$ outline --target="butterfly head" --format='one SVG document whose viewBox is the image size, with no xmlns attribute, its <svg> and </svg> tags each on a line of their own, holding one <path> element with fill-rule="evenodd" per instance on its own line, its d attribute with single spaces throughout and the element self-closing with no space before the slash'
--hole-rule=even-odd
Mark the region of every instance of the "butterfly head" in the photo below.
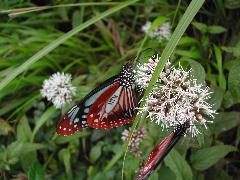
<svg viewBox="0 0 240 180">
<path fill-rule="evenodd" d="M 123 86 L 127 87 L 132 86 L 132 85 L 134 82 L 134 75 L 132 66 L 128 63 L 129 64 L 124 65 L 119 75 L 120 80 L 120 84 Z"/>
</svg>

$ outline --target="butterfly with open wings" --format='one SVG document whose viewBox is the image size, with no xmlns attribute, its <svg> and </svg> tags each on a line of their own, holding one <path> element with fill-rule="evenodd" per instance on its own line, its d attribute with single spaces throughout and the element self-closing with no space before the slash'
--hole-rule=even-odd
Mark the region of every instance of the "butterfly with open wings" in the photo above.
<svg viewBox="0 0 240 180">
<path fill-rule="evenodd" d="M 132 121 L 137 113 L 135 109 L 137 104 L 136 96 L 136 92 L 134 86 L 134 77 L 131 64 L 125 64 L 119 74 L 110 78 L 102 83 L 81 100 L 78 104 L 74 106 L 61 118 L 57 124 L 57 134 L 65 136 L 71 135 L 76 132 L 84 128 L 91 127 L 97 129 L 106 129 L 121 126 Z"/>
</svg>

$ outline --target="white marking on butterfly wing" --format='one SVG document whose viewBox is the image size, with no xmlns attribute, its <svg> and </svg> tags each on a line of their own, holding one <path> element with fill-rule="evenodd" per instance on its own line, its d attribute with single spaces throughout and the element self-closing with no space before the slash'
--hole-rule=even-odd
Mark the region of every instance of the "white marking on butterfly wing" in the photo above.
<svg viewBox="0 0 240 180">
<path fill-rule="evenodd" d="M 125 93 L 124 97 L 125 101 L 125 108 L 126 106 L 125 110 L 128 109 L 128 103 L 129 105 L 128 100 L 128 96 L 125 88 Z"/>
<path fill-rule="evenodd" d="M 96 99 L 110 86 L 106 86 L 108 87 L 105 87 L 97 92 L 98 93 L 93 94 L 91 97 L 86 100 L 84 104 L 85 106 L 89 106 L 93 104 Z"/>
<path fill-rule="evenodd" d="M 107 113 L 111 112 L 116 105 L 119 99 L 119 97 L 121 94 L 122 90 L 122 86 L 121 85 L 109 99 L 108 101 L 105 109 L 105 113 Z"/>
<path fill-rule="evenodd" d="M 119 100 L 119 104 L 122 110 L 124 107 L 124 91 L 123 94 L 122 92 Z"/>
<path fill-rule="evenodd" d="M 70 124 L 73 122 L 80 108 L 76 106 L 75 108 L 71 110 L 71 111 L 68 115 L 68 116 L 70 120 Z"/>
</svg>

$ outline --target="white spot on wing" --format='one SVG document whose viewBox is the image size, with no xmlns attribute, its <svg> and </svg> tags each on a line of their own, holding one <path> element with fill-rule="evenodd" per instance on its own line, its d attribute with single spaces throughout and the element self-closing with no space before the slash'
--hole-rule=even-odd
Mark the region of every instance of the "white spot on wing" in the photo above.
<svg viewBox="0 0 240 180">
<path fill-rule="evenodd" d="M 74 124 L 75 123 L 79 122 L 79 118 L 75 118 L 74 120 Z"/>
<path fill-rule="evenodd" d="M 84 113 L 88 113 L 89 112 L 89 108 L 85 108 L 84 111 Z"/>
<path fill-rule="evenodd" d="M 87 118 L 87 115 L 82 115 L 82 118 Z"/>
</svg>

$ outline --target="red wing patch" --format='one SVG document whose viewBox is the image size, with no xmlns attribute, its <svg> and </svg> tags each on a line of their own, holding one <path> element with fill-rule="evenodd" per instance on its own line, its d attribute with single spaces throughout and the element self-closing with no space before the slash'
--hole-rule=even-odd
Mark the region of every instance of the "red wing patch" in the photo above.
<svg viewBox="0 0 240 180">
<path fill-rule="evenodd" d="M 152 170 L 154 170 L 158 164 L 159 160 L 164 154 L 170 143 L 173 138 L 174 134 L 174 132 L 172 133 L 166 137 L 156 146 L 155 147 L 150 154 L 147 160 L 142 168 L 140 169 L 139 174 L 136 179 L 137 180 L 141 180 L 145 179 L 151 174 Z"/>
<path fill-rule="evenodd" d="M 57 125 L 57 129 L 56 131 L 58 135 L 67 136 L 74 134 L 75 132 L 87 127 L 88 127 L 86 116 L 86 115 L 79 116 L 79 107 L 77 106 L 75 106 L 69 110 L 59 121 Z"/>
<path fill-rule="evenodd" d="M 120 83 L 116 83 L 111 86 L 100 96 L 98 98 L 90 108 L 87 120 L 90 127 L 98 129 L 104 129 L 116 127 L 123 125 L 132 121 L 135 116 L 136 98 L 132 89 L 132 87 L 124 87 L 119 84 Z"/>
</svg>

